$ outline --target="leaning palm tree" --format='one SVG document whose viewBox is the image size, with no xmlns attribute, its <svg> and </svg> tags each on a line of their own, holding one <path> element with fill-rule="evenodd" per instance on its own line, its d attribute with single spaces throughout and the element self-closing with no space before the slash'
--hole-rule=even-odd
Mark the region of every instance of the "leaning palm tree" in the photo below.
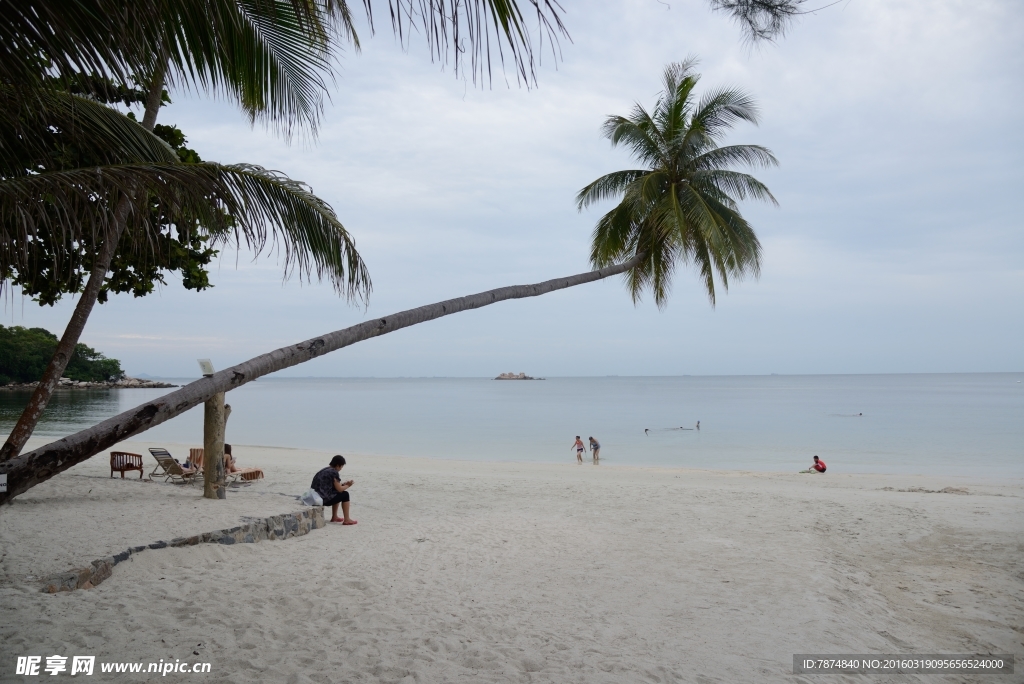
<svg viewBox="0 0 1024 684">
<path fill-rule="evenodd" d="M 112 0 L 0 0 L 6 20 L 0 32 L 0 129 L 19 131 L 0 140 L 0 158 L 16 161 L 0 172 L 0 243 L 24 265 L 35 257 L 34 234 L 62 231 L 71 246 L 82 231 L 91 231 L 90 243 L 98 247 L 91 273 L 55 352 L 26 407 L 0 451 L 0 463 L 18 455 L 40 419 L 86 325 L 126 230 L 154 195 L 163 204 L 181 204 L 188 221 L 204 216 L 216 220 L 226 206 L 235 208 L 235 235 L 260 248 L 269 231 L 257 222 L 270 218 L 271 234 L 283 238 L 287 260 L 329 271 L 336 283 L 347 279 L 347 294 L 366 295 L 370 281 L 351 240 L 329 206 L 290 180 L 251 166 L 191 168 L 160 166 L 161 151 L 138 160 L 139 139 L 153 131 L 167 84 L 191 86 L 233 98 L 253 122 L 260 118 L 289 137 L 296 126 L 315 132 L 339 42 L 359 45 L 346 0 L 144 0 L 126 5 Z M 515 0 L 388 0 L 393 28 L 402 37 L 421 22 L 433 57 L 444 58 L 452 46 L 457 72 L 468 46 L 474 79 L 488 67 L 492 30 L 500 57 L 504 40 L 519 74 L 532 77 L 534 58 L 525 19 Z M 140 85 L 145 93 L 141 132 L 107 123 L 103 114 L 60 91 L 81 82 L 108 81 L 111 90 Z M 68 168 L 63 148 L 54 154 L 46 140 L 53 125 L 39 126 L 39 119 L 62 117 L 73 124 L 58 129 L 68 135 L 92 126 L 91 148 L 109 150 L 110 165 L 90 168 Z M 564 30 L 554 0 L 531 0 L 541 27 L 553 39 Z M 363 3 L 372 25 L 371 1 Z M 143 152 L 153 153 L 153 145 L 142 143 Z M 11 270 L 0 262 L 0 277 Z M 21 211 L 24 205 L 45 211 Z M 237 220 L 247 214 L 257 221 Z"/>
<path fill-rule="evenodd" d="M 153 131 L 165 83 L 186 84 L 234 98 L 252 121 L 263 119 L 289 136 L 296 124 L 314 129 L 322 111 L 324 89 L 331 76 L 331 61 L 340 42 L 359 46 L 347 0 L 137 0 L 128 3 L 112 0 L 0 0 L 0 100 L 39 102 L 38 91 L 54 73 L 64 83 L 79 76 L 106 78 L 123 87 L 139 82 L 149 91 L 141 127 Z M 473 79 L 491 75 L 493 45 L 504 68 L 506 46 L 518 79 L 533 82 L 535 58 L 525 15 L 516 0 L 387 0 L 393 30 L 403 39 L 420 29 L 434 58 L 446 61 L 451 54 L 457 74 L 468 58 Z M 139 204 L 143 188 L 130 187 L 116 204 L 106 231 L 91 274 L 53 358 L 16 427 L 0 451 L 0 463 L 19 453 L 38 421 L 82 333 L 132 213 L 132 202 Z M 708 0 L 712 8 L 733 14 L 754 41 L 780 35 L 805 0 Z M 558 0 L 523 0 L 535 15 L 541 47 L 545 36 L 556 57 L 558 36 L 567 36 Z M 311 245 L 332 246 L 337 240 L 297 242 L 298 254 Z M 122 142 L 109 130 L 103 130 L 115 150 Z M 373 30 L 372 0 L 362 0 Z M 0 128 L 16 117 L 0 110 Z M 160 174 L 160 169 L 144 169 L 143 175 Z M 8 197 L 17 197 L 27 186 L 23 184 Z M 164 185 L 149 182 L 148 193 Z M 0 147 L 0 157 L 9 151 Z M 63 190 L 62 179 L 54 178 Z"/>
<path fill-rule="evenodd" d="M 216 223 L 225 208 L 237 210 L 236 235 L 261 248 L 269 233 L 282 239 L 287 257 L 325 265 L 339 279 L 347 278 L 356 291 L 368 292 L 369 279 L 348 235 L 330 207 L 291 180 L 255 167 L 182 164 L 152 133 L 168 82 L 231 96 L 253 122 L 260 118 L 288 136 L 296 126 L 315 132 L 330 74 L 332 49 L 339 34 L 357 44 L 346 5 L 328 0 L 152 0 L 124 5 L 105 0 L 28 0 L 22 3 L 3 2 L 12 20 L 3 28 L 4 49 L 0 49 L 0 126 L 7 134 L 0 137 L 0 234 L 5 254 L 30 261 L 35 233 L 63 231 L 70 245 L 83 230 L 91 232 L 91 244 L 98 246 L 90 275 L 54 355 L 21 417 L 0 451 L 0 461 L 17 456 L 34 429 L 72 355 L 101 290 L 125 231 L 132 225 L 146 227 L 141 218 L 154 197 L 166 208 L 181 207 L 180 215 Z M 92 105 L 66 92 L 72 85 L 99 77 L 115 87 L 138 84 L 145 94 L 141 125 L 112 120 L 124 115 Z M 105 165 L 75 166 L 74 145 L 107 150 Z M 50 142 L 54 122 L 71 144 L 54 146 Z M 104 20 L 114 28 L 105 32 Z"/>
<path fill-rule="evenodd" d="M 265 375 L 297 365 L 353 344 L 432 320 L 507 300 L 532 297 L 623 274 L 635 299 L 649 285 L 662 305 L 668 292 L 668 278 L 677 263 L 692 260 L 708 269 L 705 281 L 709 296 L 714 296 L 714 272 L 723 279 L 757 270 L 761 253 L 755 234 L 737 210 L 736 200 L 751 197 L 775 201 L 766 188 L 754 179 L 726 168 L 738 162 L 768 165 L 777 163 L 769 151 L 758 146 L 717 146 L 726 129 L 737 120 L 757 121 L 751 98 L 731 90 L 713 91 L 694 103 L 692 90 L 698 80 L 689 61 L 666 68 L 666 89 L 651 116 L 638 107 L 631 118 L 610 117 L 604 129 L 614 142 L 630 140 L 634 150 L 654 168 L 608 174 L 582 190 L 578 198 L 581 208 L 599 199 L 623 196 L 618 206 L 600 220 L 594 236 L 591 271 L 533 284 L 505 287 L 398 312 L 269 352 L 194 382 L 94 426 L 1 463 L 0 474 L 8 475 L 8 493 L 0 493 L 0 504 L 92 456 L 195 407 L 219 393 L 229 391 Z"/>
<path fill-rule="evenodd" d="M 716 297 L 715 275 L 726 290 L 730 279 L 759 274 L 761 249 L 753 229 L 738 211 L 737 200 L 750 198 L 777 203 L 767 188 L 754 177 L 731 169 L 737 165 L 773 166 L 778 162 L 768 149 L 755 145 L 718 145 L 726 133 L 738 120 L 757 124 L 758 112 L 751 96 L 732 88 L 714 90 L 697 99 L 694 91 L 699 79 L 693 58 L 667 66 L 664 73 L 664 90 L 651 113 L 638 103 L 629 116 L 610 116 L 603 125 L 603 134 L 615 145 L 626 145 L 646 168 L 614 172 L 600 177 L 580 191 L 576 200 L 581 210 L 603 200 L 622 197 L 618 204 L 599 220 L 593 234 L 591 261 L 598 268 L 633 257 L 640 259 L 628 275 L 628 286 L 635 302 L 650 288 L 659 307 L 665 306 L 673 273 L 678 265 L 693 264 L 698 270 L 712 306 Z"/>
</svg>

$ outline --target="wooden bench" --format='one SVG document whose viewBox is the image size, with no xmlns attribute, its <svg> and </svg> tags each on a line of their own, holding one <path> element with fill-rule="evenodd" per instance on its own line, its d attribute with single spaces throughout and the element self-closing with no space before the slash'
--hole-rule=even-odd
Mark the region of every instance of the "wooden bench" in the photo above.
<svg viewBox="0 0 1024 684">
<path fill-rule="evenodd" d="M 142 455 L 132 453 L 115 451 L 110 454 L 111 479 L 115 471 L 120 473 L 123 480 L 126 471 L 132 471 L 136 470 L 140 472 L 140 480 L 143 476 L 143 462 Z"/>
</svg>

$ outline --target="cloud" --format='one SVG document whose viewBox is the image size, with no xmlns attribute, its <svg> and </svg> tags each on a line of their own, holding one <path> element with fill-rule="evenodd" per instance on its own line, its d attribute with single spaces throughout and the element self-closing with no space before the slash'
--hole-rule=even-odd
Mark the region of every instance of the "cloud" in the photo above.
<svg viewBox="0 0 1024 684">
<path fill-rule="evenodd" d="M 611 149 L 598 133 L 602 120 L 639 102 L 652 105 L 665 63 L 699 54 L 704 86 L 731 84 L 751 92 L 762 106 L 762 125 L 737 127 L 730 141 L 765 144 L 782 160 L 781 168 L 757 173 L 780 199 L 781 209 L 744 205 L 766 248 L 762 279 L 738 284 L 711 310 L 692 273 L 681 271 L 665 313 L 644 302 L 635 308 L 618 281 L 464 314 L 368 342 L 295 369 L 295 375 L 491 375 L 511 367 L 545 375 L 1021 370 L 1024 323 L 1015 315 L 1024 300 L 1024 233 L 1021 229 L 1024 136 L 1018 122 L 1024 76 L 1024 8 L 1018 3 L 951 0 L 853 0 L 804 17 L 780 43 L 750 50 L 727 17 L 708 12 L 704 2 L 623 1 L 565 3 L 572 40 L 561 43 L 564 61 L 541 66 L 538 89 L 526 90 L 496 78 L 493 87 L 475 87 L 430 60 L 415 40 L 406 54 L 383 32 L 365 41 L 363 53 L 347 55 L 317 143 L 290 145 L 246 124 L 226 103 L 177 94 L 161 119 L 178 124 L 205 159 L 256 162 L 307 182 L 336 208 L 370 266 L 376 289 L 367 311 L 346 306 L 326 285 L 283 282 L 275 258 L 223 255 L 208 293 L 190 293 L 173 284 L 143 301 L 121 296 L 96 309 L 84 341 L 103 341 L 120 354 L 130 372 L 192 375 L 196 354 L 214 357 L 218 367 L 361 320 L 449 297 L 586 270 L 590 233 L 600 211 L 576 212 L 572 199 L 580 187 L 605 172 L 634 166 L 625 151 Z M 17 303 L 6 308 L 10 321 L 58 330 L 70 314 L 69 302 L 50 310 Z"/>
</svg>

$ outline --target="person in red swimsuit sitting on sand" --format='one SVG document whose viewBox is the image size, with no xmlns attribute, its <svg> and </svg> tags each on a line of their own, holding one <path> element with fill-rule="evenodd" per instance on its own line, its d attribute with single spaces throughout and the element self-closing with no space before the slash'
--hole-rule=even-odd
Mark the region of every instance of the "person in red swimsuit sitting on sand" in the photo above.
<svg viewBox="0 0 1024 684">
<path fill-rule="evenodd" d="M 799 471 L 802 473 L 826 473 L 826 466 L 825 462 L 819 459 L 819 458 L 816 454 L 813 458 L 814 462 L 809 470 Z"/>
<path fill-rule="evenodd" d="M 332 518 L 330 522 L 341 523 L 345 525 L 354 525 L 358 522 L 350 517 L 350 496 L 347 490 L 355 483 L 352 479 L 341 483 L 340 472 L 346 463 L 345 457 L 337 455 L 332 458 L 329 466 L 320 470 L 314 477 L 310 487 L 322 497 L 324 506 L 332 505 Z M 343 519 L 337 516 L 339 503 L 342 509 Z"/>
</svg>

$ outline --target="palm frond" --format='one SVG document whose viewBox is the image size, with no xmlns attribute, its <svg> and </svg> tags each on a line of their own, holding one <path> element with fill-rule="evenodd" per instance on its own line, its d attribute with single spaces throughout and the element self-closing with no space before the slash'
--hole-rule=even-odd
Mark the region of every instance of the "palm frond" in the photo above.
<svg viewBox="0 0 1024 684">
<path fill-rule="evenodd" d="M 156 239 L 149 209 L 151 200 L 158 202 L 164 216 L 182 216 L 201 224 L 222 227 L 225 213 L 233 218 L 234 242 L 248 245 L 256 254 L 275 244 L 282 248 L 286 276 L 295 270 L 301 278 L 328 278 L 338 292 L 353 300 L 365 301 L 372 287 L 369 275 L 352 239 L 331 208 L 304 185 L 276 172 L 250 165 L 180 164 L 128 164 L 63 170 L 0 180 L 0 273 L 7 273 L 11 267 L 31 268 L 33 234 L 45 230 L 61 233 L 69 243 L 82 231 L 88 231 L 93 245 L 112 233 L 111 206 L 124 197 L 129 198 L 128 229 Z"/>
<path fill-rule="evenodd" d="M 666 142 L 661 136 L 661 132 L 649 113 L 637 103 L 629 118 L 618 116 L 608 117 L 602 126 L 602 134 L 611 141 L 613 147 L 621 145 L 627 146 L 638 160 L 648 164 L 655 164 L 660 159 L 664 159 L 668 153 Z"/>
<path fill-rule="evenodd" d="M 712 140 L 717 140 L 729 129 L 742 120 L 756 125 L 759 120 L 759 111 L 752 97 L 741 91 L 729 88 L 723 88 L 706 93 L 701 99 L 694 112 L 690 124 L 693 129 L 701 131 Z"/>
<path fill-rule="evenodd" d="M 663 72 L 662 81 L 664 90 L 663 91 L 665 97 L 674 97 L 674 95 L 687 79 L 692 79 L 695 83 L 699 79 L 700 75 L 695 72 L 695 68 L 699 63 L 699 59 L 694 55 L 690 55 L 680 61 L 671 63 L 666 66 Z"/>
<path fill-rule="evenodd" d="M 703 170 L 709 170 L 721 167 L 726 168 L 733 165 L 745 165 L 766 168 L 778 166 L 779 162 L 771 151 L 767 148 L 755 145 L 734 145 L 732 146 L 716 147 L 695 157 L 692 161 L 693 168 Z"/>
<path fill-rule="evenodd" d="M 595 203 L 617 196 L 625 191 L 626 187 L 650 172 L 642 170 L 625 170 L 607 174 L 599 178 L 587 186 L 580 190 L 576 198 L 577 208 L 581 210 Z"/>
<path fill-rule="evenodd" d="M 629 204 L 625 201 L 607 213 L 597 222 L 593 234 L 591 257 L 591 263 L 596 268 L 601 268 L 617 261 L 632 250 L 630 244 L 635 232 L 633 222 L 634 214 Z"/>
<path fill-rule="evenodd" d="M 767 202 L 778 207 L 778 202 L 767 187 L 751 175 L 733 171 L 720 169 L 696 172 L 690 181 L 696 189 L 708 192 L 713 189 L 728 197 L 731 203 L 733 195 L 740 200 L 744 200 L 748 198 Z"/>
<path fill-rule="evenodd" d="M 328 81 L 333 77 L 330 60 L 339 40 L 358 42 L 346 4 L 337 0 L 132 0 L 0 0 L 0 10 L 14 21 L 0 23 L 0 82 L 38 87 L 49 72 L 69 81 L 84 73 L 113 79 L 117 84 L 132 86 L 138 78 L 149 78 L 162 58 L 170 62 L 169 80 L 177 85 L 212 92 L 235 100 L 252 120 L 260 120 L 288 135 L 297 127 L 315 132 L 321 114 Z"/>
<path fill-rule="evenodd" d="M 563 9 L 557 0 L 529 0 L 526 13 L 516 0 L 387 0 L 392 28 L 404 45 L 408 45 L 413 32 L 420 32 L 425 40 L 433 58 L 443 62 L 452 61 L 456 74 L 468 71 L 474 83 L 492 80 L 494 66 L 505 67 L 506 49 L 518 80 L 529 86 L 536 83 L 535 71 L 546 41 L 553 57 L 557 58 L 559 37 L 570 38 L 562 20 Z M 532 14 L 537 27 L 537 50 L 527 24 L 527 12 Z M 373 23 L 372 0 L 363 0 L 372 27 Z M 496 57 L 492 57 L 492 47 L 496 50 Z"/>
<path fill-rule="evenodd" d="M 714 278 L 717 262 L 721 261 L 721 256 L 717 254 L 715 248 L 719 242 L 716 238 L 716 218 L 703 197 L 687 184 L 678 188 L 673 198 L 673 213 L 681 217 L 685 223 L 681 232 L 684 243 L 684 252 L 687 260 L 695 263 L 712 307 L 716 306 L 716 286 Z"/>
<path fill-rule="evenodd" d="M 692 107 L 692 101 L 690 96 L 700 79 L 700 75 L 693 72 L 698 60 L 692 56 L 683 61 L 670 64 L 663 75 L 664 91 L 656 106 L 655 118 L 664 138 L 671 144 L 688 125 L 687 121 Z"/>
<path fill-rule="evenodd" d="M 169 83 L 197 88 L 234 99 L 252 122 L 261 121 L 288 137 L 298 127 L 315 132 L 322 112 L 328 84 L 333 76 L 330 58 L 336 42 L 335 32 L 329 27 L 346 24 L 328 14 L 329 6 L 320 0 L 175 0 L 162 18 L 166 33 L 160 41 L 174 68 L 168 75 Z M 348 23 L 348 35 L 356 35 Z"/>
<path fill-rule="evenodd" d="M 286 277 L 293 268 L 303 278 L 329 279 L 337 291 L 352 300 L 366 301 L 372 288 L 369 273 L 356 248 L 354 240 L 341 223 L 332 207 L 314 194 L 309 187 L 282 174 L 253 165 L 225 165 L 215 170 L 224 173 L 225 183 L 220 197 L 236 220 L 236 240 L 244 240 L 255 253 L 260 253 L 268 243 L 282 245 L 285 252 Z M 225 197 L 230 191 L 233 201 Z"/>
<path fill-rule="evenodd" d="M 57 90 L 0 85 L 0 179 L 54 168 L 59 164 L 54 158 L 55 154 L 68 154 L 61 146 L 89 149 L 91 157 L 111 162 L 138 162 L 171 163 L 179 161 L 174 152 L 159 138 L 116 110 L 88 98 Z"/>
<path fill-rule="evenodd" d="M 155 17 L 161 15 L 164 0 L 143 0 L 116 3 L 110 0 L 0 0 L 0 58 L 0 83 L 40 86 L 48 69 L 63 77 L 84 72 L 107 76 L 124 84 L 130 84 L 135 74 L 152 72 L 154 45 L 156 38 L 153 22 L 138 21 L 142 17 Z"/>
</svg>

